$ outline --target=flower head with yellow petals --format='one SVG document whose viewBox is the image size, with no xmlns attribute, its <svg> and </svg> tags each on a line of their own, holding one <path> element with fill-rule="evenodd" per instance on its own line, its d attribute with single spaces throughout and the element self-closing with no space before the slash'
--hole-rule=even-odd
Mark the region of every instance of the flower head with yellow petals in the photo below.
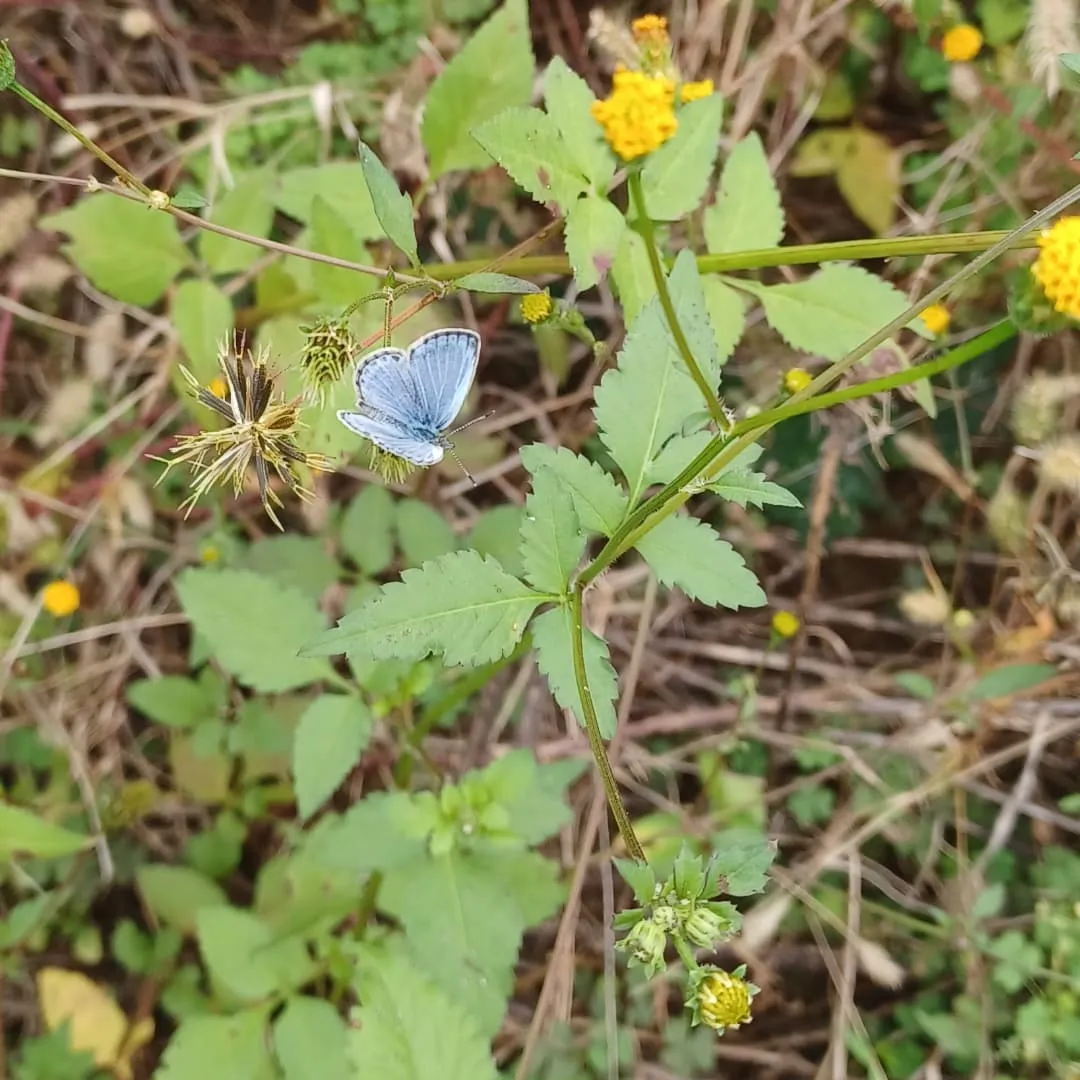
<svg viewBox="0 0 1080 1080">
<path fill-rule="evenodd" d="M 1039 254 L 1031 269 L 1032 276 L 1056 311 L 1080 321 L 1080 216 L 1068 216 L 1060 219 L 1039 237 Z"/>
<path fill-rule="evenodd" d="M 751 1001 L 760 989 L 744 979 L 745 965 L 730 973 L 714 967 L 703 966 L 691 978 L 686 1005 L 693 1011 L 692 1025 L 702 1023 L 722 1034 L 728 1029 L 734 1029 L 751 1021 Z"/>
<path fill-rule="evenodd" d="M 951 321 L 951 314 L 946 306 L 941 304 L 933 304 L 926 308 L 921 314 L 922 321 L 930 333 L 937 336 L 945 332 Z"/>
<path fill-rule="evenodd" d="M 674 111 L 675 83 L 669 78 L 621 68 L 614 73 L 612 92 L 608 98 L 593 103 L 591 110 L 613 150 L 625 161 L 630 161 L 652 152 L 673 136 L 678 126 Z"/>
<path fill-rule="evenodd" d="M 537 325 L 549 319 L 553 313 L 554 307 L 550 294 L 546 291 L 525 295 L 521 301 L 520 308 L 523 319 L 530 325 Z"/>
</svg>

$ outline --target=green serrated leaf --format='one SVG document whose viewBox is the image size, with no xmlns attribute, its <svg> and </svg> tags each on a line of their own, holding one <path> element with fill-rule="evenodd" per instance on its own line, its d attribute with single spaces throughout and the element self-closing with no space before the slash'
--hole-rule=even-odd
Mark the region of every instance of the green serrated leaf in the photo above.
<svg viewBox="0 0 1080 1080">
<path fill-rule="evenodd" d="M 512 505 L 491 507 L 480 514 L 469 535 L 468 546 L 481 554 L 493 556 L 507 572 L 515 576 L 521 576 L 522 570 L 520 551 L 520 531 L 523 513 L 520 507 Z"/>
<path fill-rule="evenodd" d="M 340 620 L 337 626 L 310 641 L 303 650 L 305 656 L 323 656 L 346 652 L 374 659 L 398 658 L 418 661 L 434 653 L 443 654 L 448 665 L 478 666 L 509 654 L 520 638 L 534 609 L 547 598 L 508 574 L 495 560 L 467 550 L 451 553 L 403 573 L 401 580 L 382 586 L 376 595 Z"/>
<path fill-rule="evenodd" d="M 539 286 L 523 279 L 499 273 L 489 272 L 478 272 L 464 275 L 453 282 L 455 287 L 469 291 L 487 294 L 530 294 L 542 292 Z"/>
<path fill-rule="evenodd" d="M 666 442 L 683 428 L 685 419 L 701 407 L 700 395 L 674 348 L 659 301 L 654 298 L 642 311 L 631 327 L 618 358 L 618 365 L 605 374 L 595 393 L 595 414 L 602 441 L 626 478 L 632 503 L 636 502 L 647 484 L 650 466 Z"/>
<path fill-rule="evenodd" d="M 555 472 L 541 468 L 533 476 L 532 493 L 527 497 L 521 532 L 522 558 L 525 580 L 536 589 L 558 595 L 565 594 L 572 574 L 577 568 L 586 545 L 586 536 L 579 525 L 571 494 L 562 486 Z"/>
<path fill-rule="evenodd" d="M 554 120 L 537 108 L 525 107 L 505 109 L 487 121 L 473 128 L 473 136 L 479 145 L 537 202 L 545 205 L 555 203 L 565 212 L 589 184 L 579 172 Z"/>
<path fill-rule="evenodd" d="M 314 973 L 314 965 L 304 943 L 298 938 L 276 939 L 269 926 L 253 914 L 230 906 L 202 907 L 195 917 L 200 952 L 213 982 L 229 994 L 242 1001 L 253 1002 L 274 994 L 285 993 L 307 982 Z"/>
<path fill-rule="evenodd" d="M 40 227 L 68 233 L 71 242 L 64 247 L 66 254 L 97 288 L 123 302 L 147 308 L 157 302 L 180 271 L 190 265 L 191 257 L 181 238 L 176 220 L 166 213 L 155 212 L 143 204 L 107 192 L 84 196 L 73 207 L 41 218 Z"/>
<path fill-rule="evenodd" d="M 702 280 L 706 308 L 714 330 L 718 359 L 721 366 L 732 356 L 745 331 L 746 323 L 746 300 L 742 294 L 717 278 L 709 276 Z"/>
<path fill-rule="evenodd" d="M 211 282 L 199 279 L 189 279 L 180 283 L 173 294 L 170 316 L 185 354 L 186 365 L 200 383 L 206 385 L 222 374 L 218 358 L 221 347 L 231 343 L 234 320 L 233 308 L 228 298 Z"/>
<path fill-rule="evenodd" d="M 506 1002 L 513 985 L 513 970 L 525 928 L 553 913 L 562 897 L 554 862 L 524 851 L 485 853 L 455 851 L 443 856 L 425 859 L 385 874 L 378 905 L 403 925 L 412 954 L 420 965 L 446 992 L 453 993 L 488 1037 L 496 1033 L 506 1011 Z"/>
<path fill-rule="evenodd" d="M 357 968 L 357 990 L 361 1004 L 357 1011 L 357 1022 L 350 1032 L 350 1057 L 354 1076 L 376 1077 L 383 1080 L 496 1080 L 497 1072 L 490 1053 L 488 1040 L 456 996 L 440 988 L 398 949 L 391 953 L 387 948 L 377 949 L 363 949 Z"/>
<path fill-rule="evenodd" d="M 625 216 L 607 199 L 590 193 L 574 202 L 569 211 L 565 226 L 565 246 L 579 289 L 584 290 L 594 286 L 606 278 L 613 265 L 626 229 Z"/>
<path fill-rule="evenodd" d="M 274 216 L 274 208 L 271 193 L 272 175 L 266 172 L 258 172 L 246 177 L 216 201 L 209 215 L 209 220 L 215 224 L 264 239 L 269 238 Z M 199 252 L 211 274 L 220 275 L 245 271 L 266 253 L 260 247 L 204 230 L 199 233 Z"/>
<path fill-rule="evenodd" d="M 783 237 L 785 224 L 778 190 L 772 176 L 760 136 L 754 131 L 735 144 L 727 158 L 721 173 L 719 194 L 716 202 L 705 210 L 703 225 L 708 251 L 715 254 L 773 248 L 779 245 Z"/>
<path fill-rule="evenodd" d="M 325 627 L 325 618 L 312 599 L 302 592 L 244 570 L 190 568 L 180 575 L 175 584 L 183 609 L 197 631 L 208 641 L 216 662 L 241 682 L 269 694 L 312 684 L 333 674 L 328 662 L 297 656 L 300 646 Z"/>
<path fill-rule="evenodd" d="M 654 459 L 647 472 L 647 484 L 665 484 L 675 479 L 714 439 L 714 433 L 703 429 L 685 436 L 677 435 L 668 441 L 660 452 Z"/>
<path fill-rule="evenodd" d="M 603 137 L 602 131 L 591 115 L 590 109 L 596 99 L 585 80 L 571 70 L 560 56 L 555 56 L 546 70 L 544 81 L 544 93 L 547 112 L 557 125 L 565 145 L 579 173 L 587 178 L 594 190 L 602 191 L 615 172 L 615 160 Z"/>
<path fill-rule="evenodd" d="M 753 505 L 759 508 L 769 505 L 800 507 L 801 502 L 785 488 L 767 479 L 764 474 L 740 469 L 725 471 L 724 475 L 709 485 L 709 489 L 722 497 L 743 507 Z"/>
<path fill-rule="evenodd" d="M 654 902 L 657 882 L 655 872 L 649 864 L 626 859 L 614 858 L 613 861 L 620 875 L 630 886 L 638 903 L 643 905 Z"/>
<path fill-rule="evenodd" d="M 349 504 L 341 523 L 340 542 L 343 553 L 353 560 L 364 574 L 372 576 L 382 573 L 393 562 L 394 546 L 395 503 L 387 489 L 378 484 L 369 484 Z"/>
<path fill-rule="evenodd" d="M 170 204 L 176 208 L 186 210 L 197 210 L 202 209 L 208 205 L 207 200 L 201 192 L 189 186 L 182 185 L 177 191 L 170 196 Z"/>
<path fill-rule="evenodd" d="M 436 180 L 449 171 L 485 167 L 490 159 L 472 136 L 472 130 L 507 107 L 526 105 L 530 101 L 535 70 L 526 0 L 508 0 L 472 36 L 440 73 L 428 91 L 421 128 L 422 139 L 428 154 L 431 181 Z"/>
<path fill-rule="evenodd" d="M 428 504 L 418 499 L 403 499 L 396 505 L 396 523 L 400 546 L 406 562 L 411 565 L 418 566 L 454 550 L 457 546 L 457 539 L 451 526 L 441 514 Z"/>
<path fill-rule="evenodd" d="M 678 113 L 678 128 L 675 135 L 647 158 L 642 174 L 642 182 L 648 215 L 655 221 L 675 221 L 694 211 L 700 204 L 708 186 L 717 155 L 723 111 L 723 100 L 717 93 L 682 106 Z"/>
<path fill-rule="evenodd" d="M 334 792 L 358 763 L 371 735 L 372 718 L 364 702 L 355 697 L 328 694 L 315 699 L 302 714 L 294 734 L 293 769 L 298 812 L 302 820 L 310 817 Z"/>
<path fill-rule="evenodd" d="M 0 91 L 4 91 L 10 88 L 16 80 L 16 69 L 13 55 L 6 39 L 0 41 Z"/>
<path fill-rule="evenodd" d="M 314 252 L 357 263 L 367 262 L 367 252 L 363 243 L 351 228 L 348 221 L 322 195 L 315 195 L 312 207 L 310 246 Z M 310 267 L 312 282 L 321 302 L 327 305 L 341 305 L 348 304 L 373 291 L 378 285 L 373 276 L 315 261 Z"/>
<path fill-rule="evenodd" d="M 536 442 L 523 447 L 520 453 L 523 465 L 534 476 L 542 469 L 548 469 L 556 475 L 561 486 L 570 494 L 579 523 L 588 532 L 612 535 L 624 518 L 627 510 L 627 497 L 614 478 L 594 462 L 564 447 L 554 448 Z"/>
<path fill-rule="evenodd" d="M 617 295 L 623 305 L 623 319 L 627 326 L 632 325 L 648 301 L 656 295 L 656 286 L 652 275 L 645 242 L 639 233 L 633 230 L 626 230 L 623 235 L 612 269 L 612 281 Z"/>
<path fill-rule="evenodd" d="M 159 676 L 134 682 L 127 685 L 126 696 L 128 703 L 152 721 L 170 727 L 183 729 L 190 728 L 215 717 L 221 703 L 212 689 L 194 680 L 179 676 Z"/>
<path fill-rule="evenodd" d="M 196 915 L 201 908 L 227 905 L 227 897 L 219 885 L 208 877 L 189 867 L 147 863 L 136 870 L 136 884 L 144 904 L 160 921 L 187 935 L 194 935 L 196 928 Z"/>
<path fill-rule="evenodd" d="M 570 609 L 564 606 L 545 611 L 532 622 L 532 638 L 539 668 L 547 679 L 553 695 L 561 708 L 571 710 L 584 728 L 585 717 L 575 675 L 573 655 L 573 624 Z M 615 702 L 618 691 L 617 677 L 611 663 L 607 643 L 587 628 L 583 628 L 583 640 L 585 667 L 589 688 L 602 737 L 609 740 L 614 736 L 616 724 Z"/>
<path fill-rule="evenodd" d="M 286 1080 L 354 1080 L 354 1074 L 349 1062 L 349 1029 L 334 1007 L 329 1002 L 311 997 L 301 996 L 290 999 L 272 1027 L 275 1053 Z"/>
<path fill-rule="evenodd" d="M 717 346 L 718 336 L 713 326 L 695 256 L 690 250 L 685 248 L 678 253 L 668 277 L 669 291 L 672 297 L 677 321 L 684 333 L 691 352 L 704 375 L 715 388 L 719 384 L 721 361 Z M 670 331 L 665 317 L 664 325 L 670 337 Z M 675 348 L 674 337 L 670 344 Z"/>
<path fill-rule="evenodd" d="M 362 241 L 379 239 L 383 232 L 359 162 L 330 162 L 319 165 L 287 170 L 276 175 L 273 195 L 275 207 L 304 225 L 313 225 L 314 205 L 316 198 L 324 200 L 347 226 L 353 235 Z"/>
<path fill-rule="evenodd" d="M 361 141 L 359 145 L 360 162 L 372 201 L 375 214 L 391 242 L 408 257 L 410 264 L 415 267 L 419 262 L 411 199 L 400 190 L 394 178 L 367 144 Z"/>
<path fill-rule="evenodd" d="M 27 810 L 0 802 L 0 861 L 7 861 L 17 854 L 28 855 L 37 858 L 57 858 L 73 854 L 88 847 L 91 842 L 90 838 L 54 824 Z"/>
<path fill-rule="evenodd" d="M 336 559 L 327 551 L 323 541 L 315 537 L 286 535 L 262 537 L 251 544 L 233 563 L 236 568 L 249 570 L 264 577 L 274 579 L 283 585 L 298 588 L 318 602 L 326 590 L 341 577 L 341 569 Z"/>
<path fill-rule="evenodd" d="M 213 1076 L 227 1077 L 231 1080 L 274 1080 L 278 1075 L 266 1040 L 267 1007 L 250 1009 L 225 1016 L 198 1014 L 186 1017 L 165 1048 L 161 1065 L 154 1075 L 154 1080 L 205 1080 Z"/>
<path fill-rule="evenodd" d="M 848 265 L 830 264 L 802 282 L 769 286 L 740 279 L 738 287 L 760 297 L 768 322 L 792 347 L 833 360 L 840 359 L 909 307 L 907 297 L 892 285 L 860 268 Z M 909 328 L 926 335 L 920 320 L 914 319 Z"/>
<path fill-rule="evenodd" d="M 574 818 L 567 803 L 566 788 L 578 778 L 587 766 L 586 762 L 572 759 L 540 764 L 532 750 L 521 748 L 506 753 L 484 768 L 467 773 L 467 779 L 482 784 L 485 790 L 507 816 L 507 830 L 523 842 L 530 845 L 538 844 L 556 833 Z"/>
<path fill-rule="evenodd" d="M 736 830 L 732 829 L 718 834 L 713 838 L 714 860 L 710 868 L 710 878 L 720 877 L 722 890 L 730 896 L 747 896 L 762 892 L 767 884 L 767 872 L 777 854 L 777 844 L 752 830 Z"/>
<path fill-rule="evenodd" d="M 327 815 L 304 837 L 303 856 L 322 868 L 350 875 L 355 879 L 374 871 L 383 872 L 398 866 L 408 865 L 426 856 L 429 827 L 425 828 L 418 820 L 412 797 L 404 793 L 369 793 L 343 815 Z"/>
<path fill-rule="evenodd" d="M 690 597 L 711 605 L 719 605 L 735 610 L 741 607 L 759 607 L 767 602 L 755 576 L 732 546 L 720 538 L 712 527 L 688 515 L 678 514 L 663 520 L 637 543 L 636 547 L 645 558 L 661 583 L 670 587 L 678 587 Z"/>
</svg>

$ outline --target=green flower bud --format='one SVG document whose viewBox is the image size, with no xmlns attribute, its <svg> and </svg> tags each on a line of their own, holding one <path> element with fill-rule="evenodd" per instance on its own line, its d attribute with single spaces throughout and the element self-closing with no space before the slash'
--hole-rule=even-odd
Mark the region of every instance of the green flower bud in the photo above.
<svg viewBox="0 0 1080 1080">
<path fill-rule="evenodd" d="M 667 933 L 652 920 L 642 920 L 633 927 L 625 939 L 620 943 L 620 947 L 631 953 L 632 959 L 647 968 L 650 974 L 654 974 L 664 967 L 664 955 L 667 943 Z"/>
<path fill-rule="evenodd" d="M 691 943 L 701 948 L 711 948 L 725 940 L 729 936 L 730 926 L 728 921 L 704 907 L 697 907 L 684 923 L 684 934 Z"/>
<path fill-rule="evenodd" d="M 652 920 L 665 934 L 673 931 L 679 926 L 679 918 L 675 908 L 667 904 L 660 904 L 653 909 Z"/>
</svg>

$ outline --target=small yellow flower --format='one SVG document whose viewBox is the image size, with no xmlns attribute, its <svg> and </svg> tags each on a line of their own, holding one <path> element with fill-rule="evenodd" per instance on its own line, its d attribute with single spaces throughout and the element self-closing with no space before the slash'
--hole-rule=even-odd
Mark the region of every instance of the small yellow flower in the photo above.
<svg viewBox="0 0 1080 1080">
<path fill-rule="evenodd" d="M 605 137 L 615 152 L 624 160 L 629 161 L 652 152 L 673 136 L 678 128 L 674 110 L 675 84 L 670 78 L 620 68 L 614 73 L 612 94 L 606 99 L 592 103 L 592 115 L 603 128 Z"/>
<path fill-rule="evenodd" d="M 44 587 L 42 594 L 42 605 L 49 614 L 59 618 L 68 616 L 77 611 L 80 605 L 80 592 L 77 586 L 68 580 L 60 579 L 51 582 Z"/>
<path fill-rule="evenodd" d="M 701 81 L 685 83 L 680 87 L 680 97 L 682 102 L 686 103 L 710 96 L 714 93 L 714 84 L 712 79 L 706 79 Z"/>
<path fill-rule="evenodd" d="M 788 393 L 793 394 L 800 392 L 810 385 L 812 378 L 811 374 L 804 369 L 800 368 L 793 368 L 784 373 L 783 384 L 784 388 Z"/>
<path fill-rule="evenodd" d="M 981 32 L 976 26 L 964 22 L 951 28 L 943 35 L 941 43 L 941 51 L 945 59 L 950 62 L 966 62 L 974 59 L 982 48 L 983 36 Z"/>
<path fill-rule="evenodd" d="M 801 625 L 799 618 L 791 611 L 783 610 L 775 613 L 771 620 L 771 629 L 779 638 L 791 639 L 799 632 Z"/>
<path fill-rule="evenodd" d="M 200 559 L 203 564 L 210 565 L 218 563 L 221 557 L 221 551 L 215 544 L 206 544 L 201 549 L 199 553 Z"/>
<path fill-rule="evenodd" d="M 228 392 L 228 386 L 226 381 L 222 376 L 217 376 L 210 381 L 207 385 L 207 389 L 214 395 L 220 399 L 224 400 L 227 396 Z"/>
<path fill-rule="evenodd" d="M 751 986 L 745 979 L 721 970 L 715 970 L 708 973 L 698 985 L 696 997 L 696 1012 L 702 1023 L 722 1033 L 727 1028 L 736 1028 L 751 1021 Z"/>
<path fill-rule="evenodd" d="M 951 321 L 951 314 L 946 306 L 939 304 L 934 304 L 925 309 L 921 314 L 921 318 L 928 331 L 933 335 L 938 336 L 946 331 Z"/>
<path fill-rule="evenodd" d="M 1068 216 L 1060 219 L 1038 238 L 1040 253 L 1031 268 L 1031 273 L 1056 311 L 1075 319 L 1080 319 L 1080 216 Z"/>
<path fill-rule="evenodd" d="M 631 31 L 635 40 L 640 44 L 649 43 L 659 40 L 668 41 L 668 25 L 666 17 L 650 14 L 631 21 Z"/>
<path fill-rule="evenodd" d="M 553 304 L 549 292 L 544 292 L 525 295 L 521 301 L 521 315 L 527 323 L 534 325 L 544 322 L 550 317 L 553 311 Z"/>
</svg>

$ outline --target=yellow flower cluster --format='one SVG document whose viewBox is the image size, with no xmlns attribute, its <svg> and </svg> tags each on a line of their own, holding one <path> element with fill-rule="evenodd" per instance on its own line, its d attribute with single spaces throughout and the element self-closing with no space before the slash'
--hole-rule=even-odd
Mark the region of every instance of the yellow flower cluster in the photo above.
<svg viewBox="0 0 1080 1080">
<path fill-rule="evenodd" d="M 721 1032 L 728 1028 L 735 1028 L 752 1020 L 750 986 L 745 980 L 725 971 L 716 970 L 711 972 L 702 980 L 697 992 L 697 1003 L 698 1013 L 703 1023 L 712 1028 Z"/>
<path fill-rule="evenodd" d="M 963 23 L 952 27 L 943 35 L 941 43 L 941 53 L 948 62 L 966 62 L 974 59 L 982 48 L 983 36 L 980 30 L 974 25 Z"/>
<path fill-rule="evenodd" d="M 1059 220 L 1039 237 L 1040 254 L 1031 268 L 1032 275 L 1056 311 L 1080 321 L 1080 216 L 1068 216 Z"/>
<path fill-rule="evenodd" d="M 614 73 L 612 94 L 606 99 L 592 103 L 592 115 L 603 128 L 605 137 L 612 148 L 623 160 L 629 161 L 652 152 L 673 136 L 678 128 L 674 110 L 675 84 L 670 78 L 620 68 Z"/>
<path fill-rule="evenodd" d="M 544 322 L 549 318 L 553 310 L 553 304 L 550 296 L 545 290 L 544 292 L 525 295 L 521 301 L 521 314 L 526 323 L 534 325 Z"/>
<path fill-rule="evenodd" d="M 934 304 L 925 309 L 921 314 L 921 318 L 928 331 L 935 336 L 942 334 L 949 327 L 951 320 L 951 315 L 947 307 L 941 304 Z"/>
<path fill-rule="evenodd" d="M 640 45 L 655 43 L 662 43 L 667 44 L 669 40 L 667 17 L 650 14 L 631 21 L 631 31 L 636 42 Z"/>
</svg>

